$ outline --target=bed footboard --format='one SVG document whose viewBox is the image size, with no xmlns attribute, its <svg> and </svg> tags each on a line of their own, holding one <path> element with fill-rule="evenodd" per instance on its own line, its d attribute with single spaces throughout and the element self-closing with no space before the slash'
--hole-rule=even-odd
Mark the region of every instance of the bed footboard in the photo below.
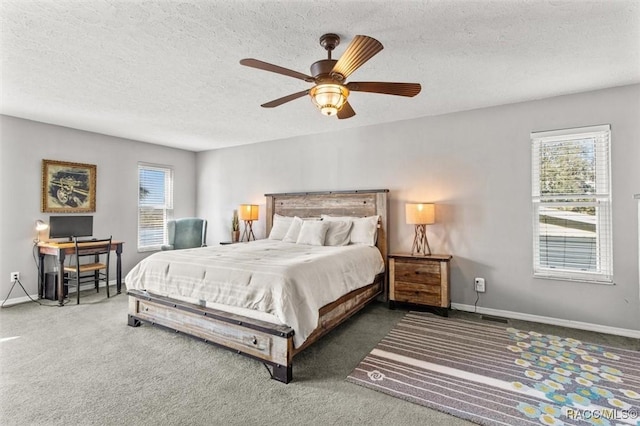
<svg viewBox="0 0 640 426">
<path fill-rule="evenodd" d="M 293 349 L 293 329 L 220 311 L 137 290 L 130 290 L 128 325 L 137 327 L 141 321 L 156 325 L 197 338 L 205 342 L 223 347 L 266 363 L 272 367 L 274 379 L 287 383 L 292 379 L 291 361 Z"/>
<path fill-rule="evenodd" d="M 129 303 L 128 326 L 136 327 L 145 322 L 175 331 L 236 352 L 263 362 L 271 367 L 271 377 L 286 384 L 292 380 L 292 360 L 295 355 L 310 345 L 375 299 L 382 291 L 384 283 L 384 273 L 376 278 L 375 282 L 365 287 L 355 290 L 321 309 L 318 328 L 309 337 L 300 348 L 293 348 L 294 330 L 287 326 L 277 325 L 254 319 L 192 304 L 138 290 L 128 290 Z"/>
</svg>

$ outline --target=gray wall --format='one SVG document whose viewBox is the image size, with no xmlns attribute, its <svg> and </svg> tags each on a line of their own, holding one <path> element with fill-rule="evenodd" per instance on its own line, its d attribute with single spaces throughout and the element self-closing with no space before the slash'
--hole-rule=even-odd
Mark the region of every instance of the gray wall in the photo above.
<svg viewBox="0 0 640 426">
<path fill-rule="evenodd" d="M 97 177 L 96 210 L 94 214 L 94 236 L 111 236 L 125 242 L 123 256 L 123 270 L 126 274 L 133 266 L 150 253 L 137 253 L 137 206 L 138 188 L 137 165 L 138 161 L 174 166 L 174 197 L 176 217 L 195 215 L 196 206 L 195 153 L 155 145 L 4 116 L 0 116 L 0 251 L 0 297 L 4 300 L 10 288 L 9 274 L 13 271 L 21 271 L 21 281 L 30 295 L 37 295 L 37 271 L 32 255 L 33 238 L 37 235 L 34 228 L 37 218 L 48 222 L 49 213 L 41 213 L 40 207 L 41 187 L 41 159 L 48 159 L 93 164 L 97 165 Z M 10 298 L 25 297 L 21 289 L 16 286 Z"/>
<path fill-rule="evenodd" d="M 253 225 L 258 238 L 264 237 L 264 194 L 274 192 L 389 188 L 390 192 L 390 243 L 392 251 L 410 251 L 413 229 L 404 223 L 404 204 L 408 201 L 430 201 L 436 203 L 436 224 L 428 227 L 428 235 L 433 253 L 452 253 L 452 299 L 454 303 L 473 305 L 477 297 L 472 285 L 474 277 L 486 277 L 488 291 L 481 295 L 477 305 L 490 308 L 636 330 L 640 330 L 640 308 L 638 274 L 638 223 L 634 193 L 640 192 L 640 84 L 617 88 L 330 133 L 205 152 L 197 154 L 198 214 L 210 218 L 210 244 L 229 239 L 231 212 L 241 203 L 261 204 L 260 220 Z M 615 286 L 536 279 L 532 278 L 532 237 L 530 132 L 602 124 L 612 125 L 612 161 Z M 317 117 L 331 127 L 331 118 Z"/>
<path fill-rule="evenodd" d="M 404 224 L 404 203 L 408 201 L 436 201 L 437 224 L 427 228 L 432 251 L 452 253 L 452 302 L 473 305 L 476 297 L 472 284 L 474 276 L 487 278 L 487 292 L 480 297 L 478 306 L 637 330 L 640 330 L 640 301 L 638 278 L 638 207 L 632 195 L 640 191 L 640 84 L 605 90 L 324 134 L 198 153 L 199 154 L 4 116 L 0 116 L 0 296 L 4 299 L 10 287 L 9 272 L 20 271 L 23 283 L 31 295 L 37 292 L 36 270 L 31 253 L 35 219 L 47 219 L 50 214 L 40 213 L 41 160 L 45 158 L 93 164 L 98 166 L 97 209 L 95 216 L 95 235 L 109 234 L 126 242 L 123 258 L 124 273 L 146 255 L 136 253 L 137 161 L 168 164 L 175 167 L 175 204 L 177 217 L 196 214 L 209 219 L 209 245 L 229 239 L 231 212 L 242 202 L 261 204 L 261 219 L 254 225 L 258 239 L 264 236 L 264 193 L 274 192 L 378 188 L 390 188 L 391 251 L 409 251 L 412 239 L 413 227 Z M 611 123 L 614 227 L 615 286 L 532 279 L 530 131 Z M 11 297 L 24 296 L 18 288 Z"/>
</svg>

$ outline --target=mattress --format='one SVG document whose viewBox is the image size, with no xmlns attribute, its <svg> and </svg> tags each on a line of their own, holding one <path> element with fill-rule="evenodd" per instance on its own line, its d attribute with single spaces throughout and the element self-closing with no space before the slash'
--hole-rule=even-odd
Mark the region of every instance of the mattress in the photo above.
<svg viewBox="0 0 640 426">
<path fill-rule="evenodd" d="M 318 326 L 319 309 L 325 305 L 356 289 L 372 283 L 377 274 L 384 272 L 384 263 L 378 248 L 364 245 L 332 246 L 311 246 L 266 239 L 246 243 L 171 251 L 158 252 L 144 259 L 127 274 L 125 281 L 128 289 L 145 290 L 154 294 L 178 299 L 289 326 L 294 329 L 294 346 L 299 347 Z"/>
</svg>

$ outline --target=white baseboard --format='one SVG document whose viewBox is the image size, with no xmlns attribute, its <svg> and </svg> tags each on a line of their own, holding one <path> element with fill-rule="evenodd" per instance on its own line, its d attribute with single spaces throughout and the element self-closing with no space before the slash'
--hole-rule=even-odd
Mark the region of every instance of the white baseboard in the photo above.
<svg viewBox="0 0 640 426">
<path fill-rule="evenodd" d="M 28 296 L 21 296 L 23 297 L 12 298 L 7 300 L 4 304 L 5 307 L 23 303 L 31 302 Z M 93 283 L 86 283 L 80 286 L 81 291 L 87 290 L 95 288 Z M 38 300 L 38 294 L 33 294 L 29 296 L 34 300 Z M 110 286 L 116 286 L 116 279 L 109 281 Z M 102 281 L 99 285 L 100 288 L 104 288 L 105 285 Z M 46 298 L 42 300 L 47 300 Z"/>
<path fill-rule="evenodd" d="M 621 336 L 640 339 L 640 330 L 626 329 L 602 325 L 556 318 L 495 309 L 482 307 L 475 307 L 471 305 L 452 303 L 451 308 L 457 310 L 501 317 L 521 320 L 566 327 Z"/>
</svg>

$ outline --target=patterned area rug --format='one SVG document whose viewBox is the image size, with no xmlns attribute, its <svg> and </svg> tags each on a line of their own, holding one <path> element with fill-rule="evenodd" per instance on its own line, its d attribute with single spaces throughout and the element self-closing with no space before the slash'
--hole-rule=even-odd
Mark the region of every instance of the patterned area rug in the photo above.
<svg viewBox="0 0 640 426">
<path fill-rule="evenodd" d="M 410 312 L 371 352 L 348 377 L 348 381 L 484 425 L 640 425 L 640 352 L 585 343 L 574 339 L 519 330 L 494 323 L 437 317 L 428 313 Z"/>
</svg>

